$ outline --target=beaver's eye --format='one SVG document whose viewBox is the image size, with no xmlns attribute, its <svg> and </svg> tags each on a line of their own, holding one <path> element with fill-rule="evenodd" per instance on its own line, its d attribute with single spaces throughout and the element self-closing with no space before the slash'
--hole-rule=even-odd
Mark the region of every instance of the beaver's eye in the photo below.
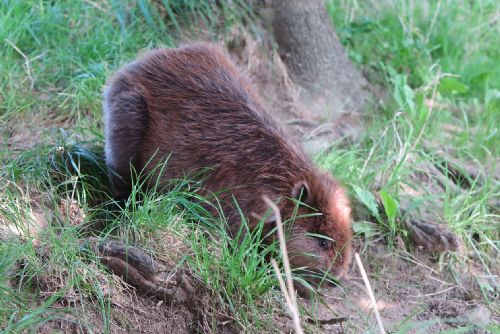
<svg viewBox="0 0 500 334">
<path fill-rule="evenodd" d="M 329 249 L 332 245 L 333 244 L 331 240 L 324 238 L 318 238 L 319 246 L 325 249 Z"/>
</svg>

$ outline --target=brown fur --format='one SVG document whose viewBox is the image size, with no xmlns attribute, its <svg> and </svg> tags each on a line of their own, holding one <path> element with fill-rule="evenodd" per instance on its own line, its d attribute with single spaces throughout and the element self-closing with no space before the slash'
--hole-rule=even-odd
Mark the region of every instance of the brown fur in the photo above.
<svg viewBox="0 0 500 334">
<path fill-rule="evenodd" d="M 169 156 L 167 167 L 161 178 L 166 179 L 179 178 L 210 167 L 203 186 L 207 193 L 223 191 L 218 195 L 224 214 L 232 229 L 237 229 L 241 218 L 233 204 L 233 195 L 253 228 L 268 209 L 261 197 L 265 195 L 278 202 L 284 220 L 291 217 L 296 204 L 288 198 L 303 195 L 301 200 L 316 211 L 301 204 L 298 214 L 321 213 L 319 216 L 296 219 L 291 229 L 291 236 L 287 242 L 292 264 L 295 268 L 304 267 L 318 271 L 328 271 L 338 276 L 346 271 L 351 259 L 351 228 L 350 207 L 343 189 L 331 176 L 318 170 L 301 149 L 288 139 L 272 118 L 263 109 L 252 89 L 221 49 L 213 44 L 199 43 L 175 49 L 158 49 L 148 53 L 119 71 L 110 81 L 105 92 L 104 108 L 106 160 L 109 168 L 118 174 L 110 173 L 115 197 L 123 199 L 129 195 L 131 189 L 130 162 L 136 171 L 149 171 L 163 159 Z M 334 242 L 322 242 L 320 238 L 308 236 L 307 233 L 321 234 L 331 238 Z"/>
</svg>

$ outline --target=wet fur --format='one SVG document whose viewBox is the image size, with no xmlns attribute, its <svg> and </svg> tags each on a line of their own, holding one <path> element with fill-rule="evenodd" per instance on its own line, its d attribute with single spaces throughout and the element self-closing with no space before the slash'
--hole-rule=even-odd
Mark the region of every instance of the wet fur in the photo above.
<svg viewBox="0 0 500 334">
<path fill-rule="evenodd" d="M 223 191 L 218 196 L 231 228 L 236 229 L 241 219 L 233 203 L 233 194 L 253 228 L 268 209 L 262 199 L 262 194 L 278 201 L 284 219 L 290 218 L 296 204 L 287 198 L 298 197 L 301 190 L 305 196 L 301 200 L 318 211 L 300 205 L 299 214 L 321 212 L 321 216 L 298 219 L 294 223 L 288 244 L 292 266 L 297 268 L 305 266 L 315 270 L 328 270 L 338 276 L 346 271 L 351 259 L 351 226 L 350 207 L 343 189 L 331 176 L 320 171 L 295 143 L 287 137 L 263 108 L 253 90 L 221 49 L 213 44 L 198 43 L 175 49 L 156 49 L 144 55 L 118 72 L 108 83 L 104 96 L 105 151 L 115 196 L 119 199 L 127 199 L 132 187 L 130 163 L 136 171 L 149 171 L 163 159 L 169 156 L 167 168 L 161 177 L 166 180 L 193 174 L 210 167 L 203 186 L 207 193 Z M 326 245 L 305 233 L 323 234 L 336 241 Z M 303 253 L 317 254 L 316 258 Z"/>
</svg>

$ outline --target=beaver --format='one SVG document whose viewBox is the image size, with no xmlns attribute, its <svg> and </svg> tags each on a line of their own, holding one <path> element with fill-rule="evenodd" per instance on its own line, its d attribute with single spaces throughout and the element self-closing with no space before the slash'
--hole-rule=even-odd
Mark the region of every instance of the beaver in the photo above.
<svg viewBox="0 0 500 334">
<path fill-rule="evenodd" d="M 320 170 L 296 143 L 287 137 L 272 116 L 265 111 L 255 92 L 221 47 L 210 43 L 194 43 L 177 48 L 151 50 L 117 72 L 106 85 L 104 96 L 105 159 L 110 173 L 113 195 L 118 199 L 126 199 L 130 194 L 134 180 L 131 171 L 151 172 L 164 159 L 168 158 L 167 166 L 159 177 L 163 180 L 178 179 L 204 170 L 201 182 L 204 195 L 215 193 L 230 230 L 235 231 L 241 224 L 241 213 L 247 218 L 251 230 L 261 223 L 266 227 L 275 227 L 275 216 L 268 217 L 269 208 L 262 199 L 264 195 L 277 203 L 284 221 L 291 220 L 287 245 L 291 266 L 318 272 L 327 272 L 338 278 L 345 273 L 351 261 L 351 208 L 344 189 L 331 175 Z"/>
</svg>

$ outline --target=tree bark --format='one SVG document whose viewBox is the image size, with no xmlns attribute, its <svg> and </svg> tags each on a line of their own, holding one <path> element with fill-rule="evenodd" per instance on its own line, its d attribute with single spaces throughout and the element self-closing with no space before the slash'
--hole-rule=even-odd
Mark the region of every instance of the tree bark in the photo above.
<svg viewBox="0 0 500 334">
<path fill-rule="evenodd" d="M 342 114 L 362 111 L 370 97 L 369 84 L 359 71 L 348 58 L 337 36 L 330 17 L 327 12 L 323 0 L 272 0 L 273 17 L 272 21 L 274 36 L 279 48 L 279 52 L 294 82 L 302 87 L 301 100 L 308 105 L 315 106 L 322 105 L 322 116 L 330 119 L 336 119 Z"/>
</svg>

